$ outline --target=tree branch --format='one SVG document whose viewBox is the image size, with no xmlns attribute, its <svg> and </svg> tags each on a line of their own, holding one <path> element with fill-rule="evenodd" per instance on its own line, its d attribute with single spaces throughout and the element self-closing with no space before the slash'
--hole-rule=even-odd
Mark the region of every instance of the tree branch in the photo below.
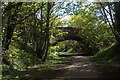
<svg viewBox="0 0 120 80">
<path fill-rule="evenodd" d="M 44 4 L 33 13 L 32 13 L 27 16 L 26 16 L 20 20 L 13 24 L 10 25 L 13 26 L 14 26 L 20 23 L 32 15 L 36 13 L 37 13 L 37 12 L 40 8 L 46 4 L 47 3 Z"/>
<path fill-rule="evenodd" d="M 109 2 L 108 3 L 109 13 L 113 26 L 115 26 L 115 24 L 113 20 L 112 14 Z"/>
<path fill-rule="evenodd" d="M 116 35 L 112 26 L 110 23 L 110 21 L 109 21 L 105 12 L 105 8 L 103 7 L 101 3 L 100 4 L 103 10 L 104 16 L 109 24 L 110 27 L 114 35 Z"/>
</svg>

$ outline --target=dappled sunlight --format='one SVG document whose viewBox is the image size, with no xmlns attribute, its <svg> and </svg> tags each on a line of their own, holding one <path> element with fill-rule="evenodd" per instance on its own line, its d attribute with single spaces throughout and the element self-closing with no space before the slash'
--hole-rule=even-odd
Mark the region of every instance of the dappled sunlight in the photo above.
<svg viewBox="0 0 120 80">
<path fill-rule="evenodd" d="M 113 77 L 119 77 L 120 69 L 120 54 L 119 56 L 120 48 L 120 31 L 119 27 L 120 23 L 120 9 L 120 2 L 118 3 L 102 2 L 104 3 L 93 3 L 89 0 L 86 0 L 89 2 L 61 2 L 57 1 L 53 2 L 25 2 L 3 2 L 1 6 L 2 10 L 2 28 L 0 28 L 1 33 L 0 34 L 0 46 L 0 50 L 2 50 L 2 59 L 3 63 L 0 66 L 2 66 L 2 74 L 3 79 L 12 79 L 29 80 L 40 80 L 37 78 L 54 78 L 58 77 L 65 78 L 65 77 L 70 78 L 90 78 Z M 110 63 L 114 66 L 108 65 L 106 66 L 106 63 Z M 99 63 L 96 61 L 104 61 L 104 63 Z M 119 68 L 115 67 L 119 65 Z"/>
<path fill-rule="evenodd" d="M 101 72 L 100 74 L 98 70 L 94 65 L 87 57 L 83 56 L 75 56 L 72 58 L 74 58 L 71 63 L 73 64 L 70 64 L 70 65 L 59 68 L 57 69 L 59 70 L 63 70 L 61 69 L 67 70 L 67 72 L 63 74 L 65 75 L 62 77 L 67 78 L 94 78 L 101 77 Z"/>
<path fill-rule="evenodd" d="M 102 65 L 104 64 L 92 62 L 86 57 L 84 56 L 74 56 L 74 58 L 71 65 L 66 66 L 61 68 L 62 69 L 66 69 L 67 71 L 64 75 L 65 77 L 63 78 L 101 78 L 108 77 L 106 78 L 111 77 L 115 77 L 115 76 L 111 76 L 115 73 L 112 72 L 116 72 L 116 75 L 116 76 L 120 73 L 117 72 L 119 70 L 115 71 L 112 67 L 111 69 L 109 68 L 105 69 L 107 68 Z"/>
<path fill-rule="evenodd" d="M 66 78 L 75 77 L 80 77 L 78 78 L 89 77 L 87 78 L 94 77 L 92 78 L 97 77 L 99 76 L 100 78 L 100 74 L 97 69 L 94 65 L 87 57 L 83 56 L 76 56 L 72 57 L 74 58 L 71 63 L 73 64 L 70 64 L 67 66 L 60 67 L 55 70 L 63 70 L 63 69 L 68 71 L 65 73 L 64 72 L 64 76 L 68 77 Z M 83 75 L 86 74 L 88 75 Z"/>
</svg>

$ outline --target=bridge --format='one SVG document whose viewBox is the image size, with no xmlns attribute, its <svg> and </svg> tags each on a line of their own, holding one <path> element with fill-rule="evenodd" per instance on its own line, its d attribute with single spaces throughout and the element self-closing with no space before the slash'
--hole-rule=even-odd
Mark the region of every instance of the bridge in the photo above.
<svg viewBox="0 0 120 80">
<path fill-rule="evenodd" d="M 80 41 L 84 40 L 80 37 L 79 37 L 78 33 L 80 30 L 75 28 L 69 27 L 58 27 L 56 28 L 59 32 L 60 33 L 68 32 L 62 35 L 63 36 L 59 35 L 55 35 L 58 33 L 54 33 L 53 35 L 55 38 L 54 40 L 53 38 L 51 45 L 53 46 L 57 44 L 59 42 L 67 40 L 73 40 Z"/>
<path fill-rule="evenodd" d="M 74 40 L 79 42 L 80 44 L 80 45 L 85 52 L 86 55 L 93 55 L 92 50 L 89 46 L 90 45 L 83 40 L 86 38 L 81 38 L 78 34 L 80 31 L 81 30 L 76 28 L 70 27 L 58 27 L 56 28 L 58 31 L 58 33 L 64 33 L 66 34 L 61 35 L 57 35 L 57 33 L 54 33 L 53 36 L 56 37 L 52 40 L 51 45 L 52 46 L 54 46 L 60 42 L 67 40 Z M 65 32 L 66 32 L 67 33 L 65 33 Z"/>
</svg>

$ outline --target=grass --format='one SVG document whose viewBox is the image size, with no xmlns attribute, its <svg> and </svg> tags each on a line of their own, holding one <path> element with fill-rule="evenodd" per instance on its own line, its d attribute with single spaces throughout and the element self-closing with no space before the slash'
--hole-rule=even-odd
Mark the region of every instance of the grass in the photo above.
<svg viewBox="0 0 120 80">
<path fill-rule="evenodd" d="M 103 49 L 96 53 L 97 54 L 91 57 L 88 57 L 92 60 L 96 60 L 94 61 L 100 62 L 107 63 L 113 66 L 119 66 L 120 68 L 120 48 L 118 44 L 115 43 L 110 46 L 110 47 Z"/>
<path fill-rule="evenodd" d="M 69 61 L 73 58 L 69 57 L 57 57 L 53 59 L 50 59 L 46 60 L 46 62 L 36 65 L 33 66 L 33 67 L 26 69 L 22 71 L 12 71 L 8 73 L 5 74 L 7 75 L 3 75 L 3 79 L 14 79 L 27 80 L 28 78 L 35 77 L 33 78 L 41 77 L 45 77 L 47 73 L 49 75 L 51 72 L 51 74 L 55 74 L 55 71 L 53 70 L 51 70 L 58 66 L 62 65 L 62 63 L 66 62 L 64 61 Z M 62 73 L 62 71 L 58 71 L 58 74 L 56 74 L 56 76 L 60 74 Z M 51 78 L 52 77 L 54 76 L 48 76 Z"/>
</svg>

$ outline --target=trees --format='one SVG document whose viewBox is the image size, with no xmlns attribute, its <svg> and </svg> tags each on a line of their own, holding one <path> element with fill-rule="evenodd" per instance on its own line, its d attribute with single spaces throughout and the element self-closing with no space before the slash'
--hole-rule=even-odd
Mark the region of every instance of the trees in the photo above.
<svg viewBox="0 0 120 80">
<path fill-rule="evenodd" d="M 91 53 L 96 53 L 96 48 L 100 48 L 99 49 L 107 47 L 110 45 L 111 45 L 111 43 L 115 41 L 114 38 L 114 36 L 110 28 L 109 27 L 108 29 L 109 25 L 103 22 L 104 17 L 103 17 L 100 15 L 98 14 L 101 12 L 97 11 L 97 8 L 95 7 L 94 6 L 92 3 L 86 4 L 84 2 L 84 6 L 85 5 L 88 7 L 81 8 L 80 7 L 79 12 L 76 16 L 76 14 L 72 15 L 70 20 L 69 21 L 70 25 L 69 23 L 69 26 L 77 27 L 76 28 L 80 29 L 79 36 L 84 39 L 84 43 L 85 43 L 91 48 L 93 52 Z M 89 52 L 91 51 L 85 50 Z M 86 47 L 85 49 L 87 49 Z M 82 45 L 82 42 L 81 43 Z M 98 52 L 98 49 L 97 50 Z"/>
<path fill-rule="evenodd" d="M 4 29 L 3 27 L 4 33 L 7 33 L 3 35 L 7 36 L 2 38 L 4 38 L 3 46 L 3 49 L 8 50 L 10 42 L 11 42 L 11 37 L 12 37 L 15 26 L 15 22 L 13 21 L 16 21 L 18 16 L 17 13 L 19 10 L 18 8 L 23 4 L 21 3 L 10 3 L 12 2 L 8 3 L 8 4 L 4 6 L 3 13 L 3 20 L 4 20 L 5 17 L 9 18 L 6 20 L 7 25 L 6 23 L 7 26 L 6 27 L 5 24 L 4 23 L 5 21 L 3 21 L 3 23 L 4 25 L 2 26 L 5 26 Z M 9 15 L 7 14 L 10 13 Z"/>
<path fill-rule="evenodd" d="M 52 16 L 52 8 L 54 5 L 54 3 L 46 2 L 42 2 L 38 3 L 34 2 L 26 3 L 28 2 L 7 2 L 9 3 L 5 3 L 2 5 L 3 9 L 3 34 L 3 48 L 4 52 L 3 57 L 3 63 L 4 63 L 10 66 L 13 65 L 14 61 L 12 62 L 10 62 L 14 59 L 16 60 L 20 60 L 20 61 L 26 58 L 26 60 L 29 60 L 30 58 L 31 57 L 27 55 L 32 55 L 34 59 L 36 59 L 37 58 L 43 60 L 41 61 L 45 61 L 47 56 L 50 43 L 49 44 L 50 36 L 50 29 L 53 20 L 51 16 Z M 33 62 L 33 63 L 31 64 L 37 64 L 35 60 L 33 60 Z M 24 56 L 21 58 L 22 53 L 28 56 Z M 29 61 L 28 63 L 23 62 L 26 66 L 26 64 L 28 65 Z M 13 54 L 13 52 L 14 51 L 18 54 Z M 19 59 L 15 58 L 18 57 L 19 57 Z M 20 50 L 22 51 L 19 52 L 19 50 Z M 17 53 L 18 50 L 19 53 Z M 12 57 L 15 56 L 17 57 Z M 13 68 L 15 67 L 10 67 Z M 40 61 L 39 59 L 38 61 Z"/>
<path fill-rule="evenodd" d="M 49 45 L 50 35 L 49 30 L 51 29 L 49 27 L 50 15 L 51 3 L 48 2 L 47 5 L 47 17 L 46 26 L 45 33 L 46 31 L 45 40 L 45 49 L 46 49 L 42 60 L 45 61 L 47 56 L 48 50 L 50 43 Z"/>
<path fill-rule="evenodd" d="M 80 29 L 79 36 L 85 40 L 80 44 L 86 43 L 88 45 L 84 45 L 84 47 L 87 46 L 86 51 L 90 52 L 87 48 L 89 47 L 93 49 L 93 51 L 94 51 L 96 47 L 101 48 L 107 47 L 109 45 L 113 42 L 114 42 L 114 35 L 118 43 L 120 42 L 119 37 L 120 33 L 119 26 L 119 7 L 119 3 L 96 3 L 94 4 L 92 3 L 85 5 L 85 3 L 77 3 L 70 2 L 66 4 L 63 2 L 58 5 L 59 2 L 53 3 L 55 2 L 38 2 L 40 3 L 32 2 L 28 3 L 22 2 L 8 2 L 2 4 L 3 10 L 2 14 L 3 18 L 3 50 L 6 51 L 8 50 L 8 53 L 2 55 L 5 55 L 3 61 L 9 64 L 9 60 L 6 60 L 8 55 L 6 54 L 11 54 L 12 50 L 14 51 L 13 47 L 23 51 L 21 53 L 29 54 L 43 61 L 45 61 L 47 56 L 50 44 L 50 41 L 52 41 L 53 35 L 57 33 L 57 31 L 55 27 L 66 26 L 76 27 Z M 62 22 L 66 20 L 61 21 L 61 16 L 65 16 L 63 14 L 72 16 L 71 17 L 70 21 Z M 65 33 L 58 33 L 58 35 L 62 35 Z M 100 14 L 100 9 L 102 14 L 101 16 Z M 108 13 L 110 18 L 109 20 L 108 18 Z M 114 34 L 113 36 L 112 31 Z M 66 31 L 65 34 L 67 34 Z M 65 7 L 67 8 L 62 8 Z M 107 22 L 109 23 L 104 23 Z M 109 27 L 110 24 L 110 29 Z"/>
<path fill-rule="evenodd" d="M 97 3 L 97 5 L 98 5 L 102 15 L 103 15 L 105 20 L 109 25 L 112 31 L 115 36 L 115 38 L 118 44 L 120 44 L 120 26 L 119 28 L 120 22 L 120 14 L 119 16 L 120 12 L 120 2 L 106 2 L 102 3 Z"/>
</svg>

